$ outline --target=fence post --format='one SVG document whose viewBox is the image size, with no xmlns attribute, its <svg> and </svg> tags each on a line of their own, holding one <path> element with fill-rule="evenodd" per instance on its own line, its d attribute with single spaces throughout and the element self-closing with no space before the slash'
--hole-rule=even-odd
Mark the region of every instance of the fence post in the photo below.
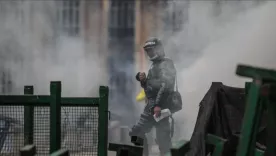
<svg viewBox="0 0 276 156">
<path fill-rule="evenodd" d="M 33 144 L 33 130 L 34 114 L 34 107 L 32 106 L 24 106 L 24 145 Z M 24 95 L 33 95 L 34 92 L 33 87 L 34 86 L 24 86 Z"/>
<path fill-rule="evenodd" d="M 50 84 L 50 124 L 50 154 L 60 149 L 61 145 L 61 82 L 59 81 L 52 81 Z"/>
<path fill-rule="evenodd" d="M 253 83 L 250 85 L 247 97 L 246 110 L 244 114 L 243 122 L 241 131 L 241 135 L 237 150 L 237 156 L 253 155 L 256 154 L 255 143 L 256 145 L 256 137 L 262 114 L 265 107 L 268 111 L 268 121 L 270 121 L 269 112 L 275 113 L 272 108 L 268 102 L 271 102 L 269 98 L 271 89 L 270 86 L 276 82 L 276 71 L 268 69 L 262 68 L 258 68 L 250 66 L 242 65 L 238 65 L 236 72 L 237 75 L 253 79 Z M 268 123 L 267 130 L 268 135 L 270 139 L 267 139 L 272 142 L 267 142 L 266 151 L 265 155 L 275 155 L 276 151 L 274 147 L 276 144 L 275 139 L 276 135 L 275 134 L 276 124 L 273 123 L 272 125 Z M 269 134 L 271 129 L 273 131 L 270 136 Z M 272 115 L 272 117 L 275 122 L 275 116 Z M 263 153 L 257 152 L 261 154 Z M 275 109 L 276 111 L 276 106 Z"/>
<path fill-rule="evenodd" d="M 259 116 L 261 109 L 261 104 L 259 103 L 260 97 L 259 98 L 260 92 L 260 84 L 254 83 L 250 86 L 249 92 L 247 97 L 246 106 L 246 110 L 245 110 L 243 122 L 241 132 L 241 138 L 239 141 L 237 156 L 239 156 L 252 155 L 254 151 L 256 139 L 254 135 L 258 127 L 256 127 L 260 124 L 256 123 L 257 118 L 255 117 Z"/>
<path fill-rule="evenodd" d="M 99 91 L 99 96 L 100 94 L 99 101 L 99 110 L 98 131 L 98 156 L 107 156 L 108 136 L 108 114 L 108 95 L 109 91 L 108 87 L 102 86 L 100 86 Z"/>
<path fill-rule="evenodd" d="M 276 129 L 276 86 L 276 82 L 274 82 L 274 83 L 270 85 L 269 90 L 269 95 L 267 103 L 267 123 L 267 135 L 269 139 L 265 142 L 267 143 L 266 150 L 264 155 L 267 156 L 274 156 L 276 153 L 276 133 L 275 135 Z"/>
</svg>

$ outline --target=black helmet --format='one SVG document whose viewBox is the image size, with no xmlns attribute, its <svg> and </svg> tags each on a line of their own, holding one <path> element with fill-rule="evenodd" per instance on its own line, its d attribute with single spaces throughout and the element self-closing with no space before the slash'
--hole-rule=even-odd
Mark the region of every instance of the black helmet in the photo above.
<svg viewBox="0 0 276 156">
<path fill-rule="evenodd" d="M 144 46 L 143 47 L 145 51 L 149 57 L 151 61 L 165 57 L 165 54 L 163 46 L 161 42 L 162 41 L 157 38 L 151 38 L 146 41 Z"/>
</svg>

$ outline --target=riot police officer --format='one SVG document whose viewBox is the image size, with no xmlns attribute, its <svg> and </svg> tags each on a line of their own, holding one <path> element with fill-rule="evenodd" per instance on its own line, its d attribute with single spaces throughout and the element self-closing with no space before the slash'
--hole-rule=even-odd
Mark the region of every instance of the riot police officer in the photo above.
<svg viewBox="0 0 276 156">
<path fill-rule="evenodd" d="M 155 121 L 153 117 L 154 114 L 158 116 L 161 110 L 169 107 L 170 103 L 168 100 L 170 93 L 174 91 L 176 72 L 173 61 L 170 59 L 165 57 L 165 54 L 163 46 L 161 42 L 158 38 L 151 38 L 146 41 L 144 46 L 144 50 L 152 63 L 147 75 L 143 72 L 137 73 L 136 78 L 140 83 L 145 92 L 147 100 L 147 105 L 146 105 L 138 123 L 133 126 L 130 132 L 130 136 L 138 136 L 144 138 L 146 133 L 150 132 L 150 131 L 154 125 L 156 129 L 156 140 L 160 151 L 160 155 L 163 155 L 169 151 L 171 147 L 171 129 L 170 125 L 169 118 L 165 118 L 158 122 Z"/>
</svg>

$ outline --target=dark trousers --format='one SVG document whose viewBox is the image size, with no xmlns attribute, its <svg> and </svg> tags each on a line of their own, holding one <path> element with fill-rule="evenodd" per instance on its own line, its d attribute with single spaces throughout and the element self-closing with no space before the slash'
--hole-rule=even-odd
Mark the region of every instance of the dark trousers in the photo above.
<svg viewBox="0 0 276 156">
<path fill-rule="evenodd" d="M 170 126 L 169 118 L 165 118 L 158 122 L 155 121 L 152 114 L 150 110 L 150 105 L 148 104 L 145 108 L 143 113 L 141 114 L 140 119 L 137 124 L 135 124 L 132 128 L 130 132 L 130 136 L 138 136 L 145 139 L 145 134 L 150 132 L 154 125 L 156 129 L 156 140 L 159 147 L 160 153 L 162 155 L 163 155 L 169 151 L 171 147 L 171 143 Z M 144 146 L 144 154 L 147 155 L 147 146 L 146 148 L 147 144 Z"/>
</svg>

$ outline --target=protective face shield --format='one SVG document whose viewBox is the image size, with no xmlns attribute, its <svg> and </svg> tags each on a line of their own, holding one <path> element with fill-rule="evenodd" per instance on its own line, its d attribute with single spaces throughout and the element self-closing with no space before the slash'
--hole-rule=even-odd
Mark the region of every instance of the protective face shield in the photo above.
<svg viewBox="0 0 276 156">
<path fill-rule="evenodd" d="M 157 53 L 154 47 L 150 47 L 152 48 L 146 48 L 144 49 L 149 58 L 152 60 L 158 57 Z"/>
<path fill-rule="evenodd" d="M 165 55 L 164 50 L 162 46 L 162 44 L 160 40 L 156 38 L 152 38 L 148 40 L 147 40 L 144 46 L 144 49 L 146 53 L 150 59 L 151 60 L 153 60 L 151 61 L 158 59 L 156 58 L 164 57 Z"/>
</svg>

